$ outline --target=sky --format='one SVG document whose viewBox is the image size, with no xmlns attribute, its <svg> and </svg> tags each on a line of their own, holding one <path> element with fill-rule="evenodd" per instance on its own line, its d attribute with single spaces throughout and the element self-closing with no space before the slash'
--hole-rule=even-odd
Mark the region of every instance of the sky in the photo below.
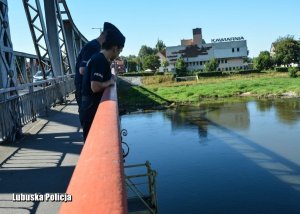
<svg viewBox="0 0 300 214">
<path fill-rule="evenodd" d="M 203 39 L 209 44 L 212 39 L 232 37 L 243 37 L 247 42 L 249 53 L 249 57 L 256 57 L 261 51 L 270 50 L 271 45 L 277 38 L 292 34 L 296 39 L 300 39 L 299 16 L 300 0 L 250 0 L 175 0 L 116 0 L 112 1 L 94 0 L 66 0 L 74 22 L 77 27 L 84 36 L 89 40 L 96 38 L 99 34 L 99 29 L 91 29 L 103 27 L 105 21 L 110 22 L 117 26 L 126 38 L 125 46 L 121 55 L 125 56 L 132 55 L 137 55 L 142 45 L 154 47 L 158 39 L 162 40 L 166 46 L 175 46 L 180 45 L 180 39 L 192 39 L 192 28 L 202 28 Z M 11 37 L 14 50 L 29 53 L 35 53 L 31 37 L 22 2 L 22 0 L 7 0 L 9 9 L 9 18 Z M 43 0 L 39 1 L 43 4 Z"/>
</svg>

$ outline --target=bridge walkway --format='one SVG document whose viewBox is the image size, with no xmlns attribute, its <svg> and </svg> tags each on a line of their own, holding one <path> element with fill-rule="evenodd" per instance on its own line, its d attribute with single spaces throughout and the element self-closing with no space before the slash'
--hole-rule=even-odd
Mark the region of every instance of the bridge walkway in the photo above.
<svg viewBox="0 0 300 214">
<path fill-rule="evenodd" d="M 19 142 L 11 144 L 0 144 L 0 213 L 58 213 L 61 202 L 13 202 L 13 194 L 24 193 L 34 194 L 35 193 L 65 193 L 82 148 L 83 144 L 82 139 L 82 134 L 78 117 L 77 106 L 72 93 L 68 98 L 68 105 L 61 105 L 51 108 L 47 117 L 41 117 L 35 122 L 30 124 L 23 128 L 24 136 Z"/>
</svg>

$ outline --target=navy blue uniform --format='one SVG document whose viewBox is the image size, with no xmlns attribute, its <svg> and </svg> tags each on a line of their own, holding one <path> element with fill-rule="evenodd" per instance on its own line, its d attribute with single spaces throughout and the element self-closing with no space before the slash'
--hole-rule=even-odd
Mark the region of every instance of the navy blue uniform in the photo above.
<svg viewBox="0 0 300 214">
<path fill-rule="evenodd" d="M 76 92 L 75 93 L 75 97 L 80 111 L 81 104 L 82 90 L 82 86 L 83 74 L 82 76 L 79 72 L 79 68 L 82 67 L 86 67 L 87 62 L 89 61 L 94 54 L 99 53 L 101 48 L 100 45 L 96 39 L 94 39 L 86 44 L 81 50 L 77 58 L 76 64 L 75 81 Z"/>
<path fill-rule="evenodd" d="M 99 53 L 94 55 L 88 63 L 83 77 L 82 94 L 82 104 L 80 110 L 80 120 L 82 124 L 83 128 L 84 142 L 86 138 L 92 123 L 103 94 L 103 92 L 94 93 L 91 89 L 91 81 L 105 82 L 111 79 L 112 75 L 111 73 L 110 64 L 102 53 Z"/>
</svg>

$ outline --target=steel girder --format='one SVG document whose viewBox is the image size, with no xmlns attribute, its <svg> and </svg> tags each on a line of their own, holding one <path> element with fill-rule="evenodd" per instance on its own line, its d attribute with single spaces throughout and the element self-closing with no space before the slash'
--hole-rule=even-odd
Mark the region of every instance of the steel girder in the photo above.
<svg viewBox="0 0 300 214">
<path fill-rule="evenodd" d="M 40 4 L 39 0 L 22 0 L 24 7 L 27 19 L 32 37 L 37 56 L 39 60 L 44 77 L 45 80 L 46 78 L 45 71 L 45 67 L 52 67 L 53 71 L 57 73 L 57 70 L 62 70 L 55 63 L 53 59 L 50 43 L 49 42 L 45 24 Z M 50 60 L 50 65 L 49 62 L 45 60 L 47 58 L 51 59 Z"/>
<path fill-rule="evenodd" d="M 13 46 L 11 41 L 9 24 L 8 13 L 8 9 L 7 0 L 0 0 L 0 25 L 1 23 L 0 32 L 0 84 L 0 88 L 6 88 L 15 86 L 16 80 L 15 66 L 14 64 L 15 58 L 13 52 Z"/>
</svg>

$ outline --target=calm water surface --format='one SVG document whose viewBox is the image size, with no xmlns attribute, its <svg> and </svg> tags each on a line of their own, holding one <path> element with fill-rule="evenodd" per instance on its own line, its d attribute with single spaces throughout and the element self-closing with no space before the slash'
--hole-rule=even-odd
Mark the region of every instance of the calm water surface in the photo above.
<svg viewBox="0 0 300 214">
<path fill-rule="evenodd" d="M 300 100 L 292 99 L 270 100 L 233 103 L 202 105 L 198 107 L 185 107 L 157 112 L 126 115 L 121 118 L 122 127 L 128 129 L 128 135 L 122 139 L 130 145 L 130 153 L 126 160 L 126 164 L 144 163 L 147 159 L 152 163 L 152 167 L 158 172 L 157 181 L 157 190 L 159 213 L 221 213 L 236 214 L 247 213 L 285 214 L 300 213 Z"/>
</svg>

